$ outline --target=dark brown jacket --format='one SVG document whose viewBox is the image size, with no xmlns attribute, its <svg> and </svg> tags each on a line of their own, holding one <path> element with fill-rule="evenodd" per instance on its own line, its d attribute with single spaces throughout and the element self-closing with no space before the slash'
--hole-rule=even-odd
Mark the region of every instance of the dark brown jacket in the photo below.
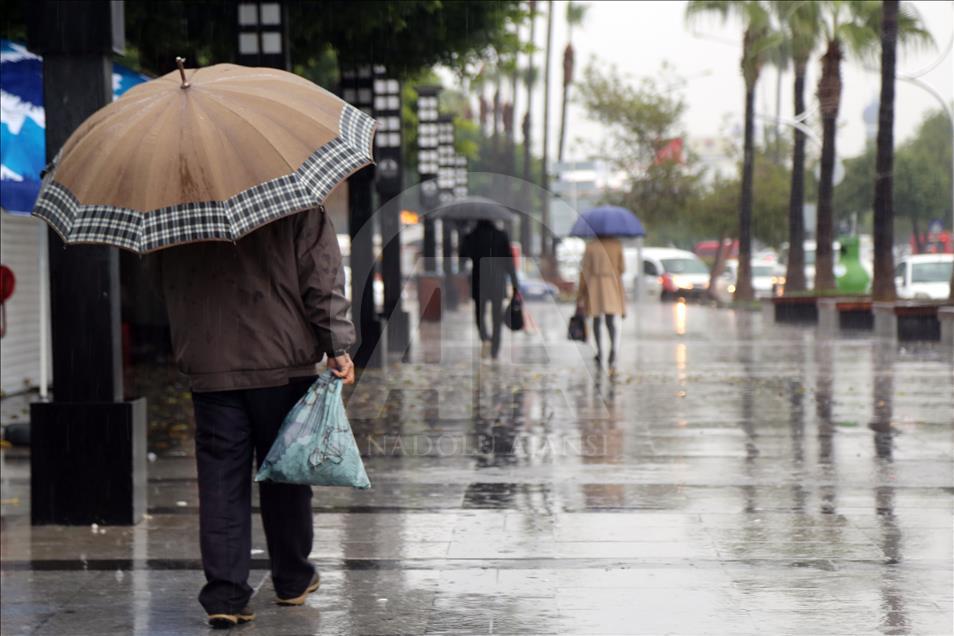
<svg viewBox="0 0 954 636">
<path fill-rule="evenodd" d="M 189 377 L 192 390 L 198 392 L 281 386 L 293 377 L 313 375 L 324 354 L 337 354 L 354 343 L 354 328 L 347 316 L 349 303 L 344 294 L 344 272 L 335 231 L 323 208 L 287 216 L 255 231 L 235 243 L 203 242 L 173 247 L 159 253 L 162 283 L 170 321 L 174 353 L 179 369 Z"/>
</svg>

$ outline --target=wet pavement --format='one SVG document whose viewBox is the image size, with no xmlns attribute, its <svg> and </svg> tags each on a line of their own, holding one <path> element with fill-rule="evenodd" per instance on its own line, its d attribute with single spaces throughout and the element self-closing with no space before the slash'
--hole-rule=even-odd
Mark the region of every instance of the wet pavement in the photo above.
<svg viewBox="0 0 954 636">
<path fill-rule="evenodd" d="M 564 340 L 570 305 L 529 303 L 536 331 L 506 336 L 500 362 L 481 360 L 466 306 L 441 323 L 422 325 L 409 363 L 366 373 L 348 398 L 350 416 L 374 487 L 369 492 L 316 488 L 314 559 L 322 573 L 322 587 L 302 609 L 273 606 L 264 539 L 256 520 L 253 552 L 256 622 L 234 631 L 265 634 L 423 634 L 427 633 L 646 634 L 951 634 L 954 617 L 952 538 L 954 496 L 954 354 L 936 345 L 887 346 L 864 334 L 817 339 L 813 328 L 766 325 L 760 314 L 681 304 L 644 304 L 623 322 L 623 345 L 617 374 L 596 371 L 590 348 Z M 29 527 L 28 459 L 18 448 L 2 452 L 2 633 L 7 634 L 205 634 L 204 617 L 194 598 L 203 580 L 198 554 L 195 470 L 185 421 L 172 433 L 153 434 L 148 518 L 135 528 Z"/>
</svg>

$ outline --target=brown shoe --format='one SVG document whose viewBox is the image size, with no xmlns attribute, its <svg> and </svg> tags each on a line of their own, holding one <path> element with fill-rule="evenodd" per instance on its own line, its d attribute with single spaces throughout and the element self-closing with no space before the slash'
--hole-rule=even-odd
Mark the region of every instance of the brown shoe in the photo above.
<svg viewBox="0 0 954 636">
<path fill-rule="evenodd" d="M 276 603 L 281 606 L 299 606 L 303 605 L 308 595 L 316 591 L 320 585 L 320 575 L 316 571 L 311 582 L 302 594 L 293 598 L 286 598 L 276 597 Z"/>
<path fill-rule="evenodd" d="M 235 613 L 224 613 L 208 614 L 208 620 L 209 624 L 212 628 L 219 629 L 223 629 L 230 628 L 239 624 L 253 621 L 256 617 L 254 613 L 248 606 Z"/>
</svg>

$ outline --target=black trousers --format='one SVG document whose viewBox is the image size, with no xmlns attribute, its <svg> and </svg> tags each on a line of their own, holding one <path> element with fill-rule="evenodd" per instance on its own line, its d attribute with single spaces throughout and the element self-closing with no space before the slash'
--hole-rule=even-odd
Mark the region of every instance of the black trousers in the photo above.
<svg viewBox="0 0 954 636">
<path fill-rule="evenodd" d="M 256 467 L 260 466 L 276 437 L 283 419 L 315 379 L 295 378 L 287 385 L 273 388 L 193 393 L 196 422 L 196 444 L 200 513 L 200 543 L 203 566 L 207 582 L 199 594 L 199 601 L 208 613 L 233 613 L 245 607 L 253 592 L 248 583 L 251 554 L 251 495 L 253 450 Z M 313 543 L 312 491 L 310 486 L 263 482 L 259 484 L 261 514 L 270 558 L 272 581 L 279 597 L 288 598 L 301 595 L 311 581 L 315 569 L 308 559 Z"/>
<path fill-rule="evenodd" d="M 496 297 L 491 296 L 487 297 L 474 298 L 476 323 L 481 341 L 491 341 L 491 351 L 492 357 L 496 358 L 499 352 L 501 341 L 501 333 L 503 318 L 502 304 L 503 302 L 503 297 Z M 488 337 L 485 321 L 486 307 L 487 303 L 491 306 L 492 335 Z"/>
</svg>

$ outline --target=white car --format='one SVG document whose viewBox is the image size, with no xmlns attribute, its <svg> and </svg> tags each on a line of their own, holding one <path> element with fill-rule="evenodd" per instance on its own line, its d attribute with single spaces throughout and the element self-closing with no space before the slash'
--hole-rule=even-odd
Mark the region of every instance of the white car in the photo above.
<svg viewBox="0 0 954 636">
<path fill-rule="evenodd" d="M 710 276 L 708 268 L 702 260 L 692 252 L 673 248 L 646 247 L 642 249 L 643 262 L 641 267 L 634 272 L 627 267 L 628 271 L 627 277 L 637 284 L 636 279 L 642 274 L 642 289 L 645 294 L 665 300 L 680 297 L 702 297 L 708 289 Z"/>
<path fill-rule="evenodd" d="M 921 254 L 908 256 L 902 259 L 895 269 L 895 283 L 898 297 L 906 299 L 943 300 L 949 298 L 951 277 L 954 266 L 954 254 Z"/>
<path fill-rule="evenodd" d="M 752 286 L 756 296 L 768 298 L 774 296 L 776 288 L 784 282 L 785 269 L 773 259 L 754 258 L 751 265 L 751 276 Z M 730 294 L 735 292 L 738 273 L 738 262 L 735 258 L 726 262 L 725 271 L 722 276 L 729 282 L 725 290 Z"/>
</svg>

